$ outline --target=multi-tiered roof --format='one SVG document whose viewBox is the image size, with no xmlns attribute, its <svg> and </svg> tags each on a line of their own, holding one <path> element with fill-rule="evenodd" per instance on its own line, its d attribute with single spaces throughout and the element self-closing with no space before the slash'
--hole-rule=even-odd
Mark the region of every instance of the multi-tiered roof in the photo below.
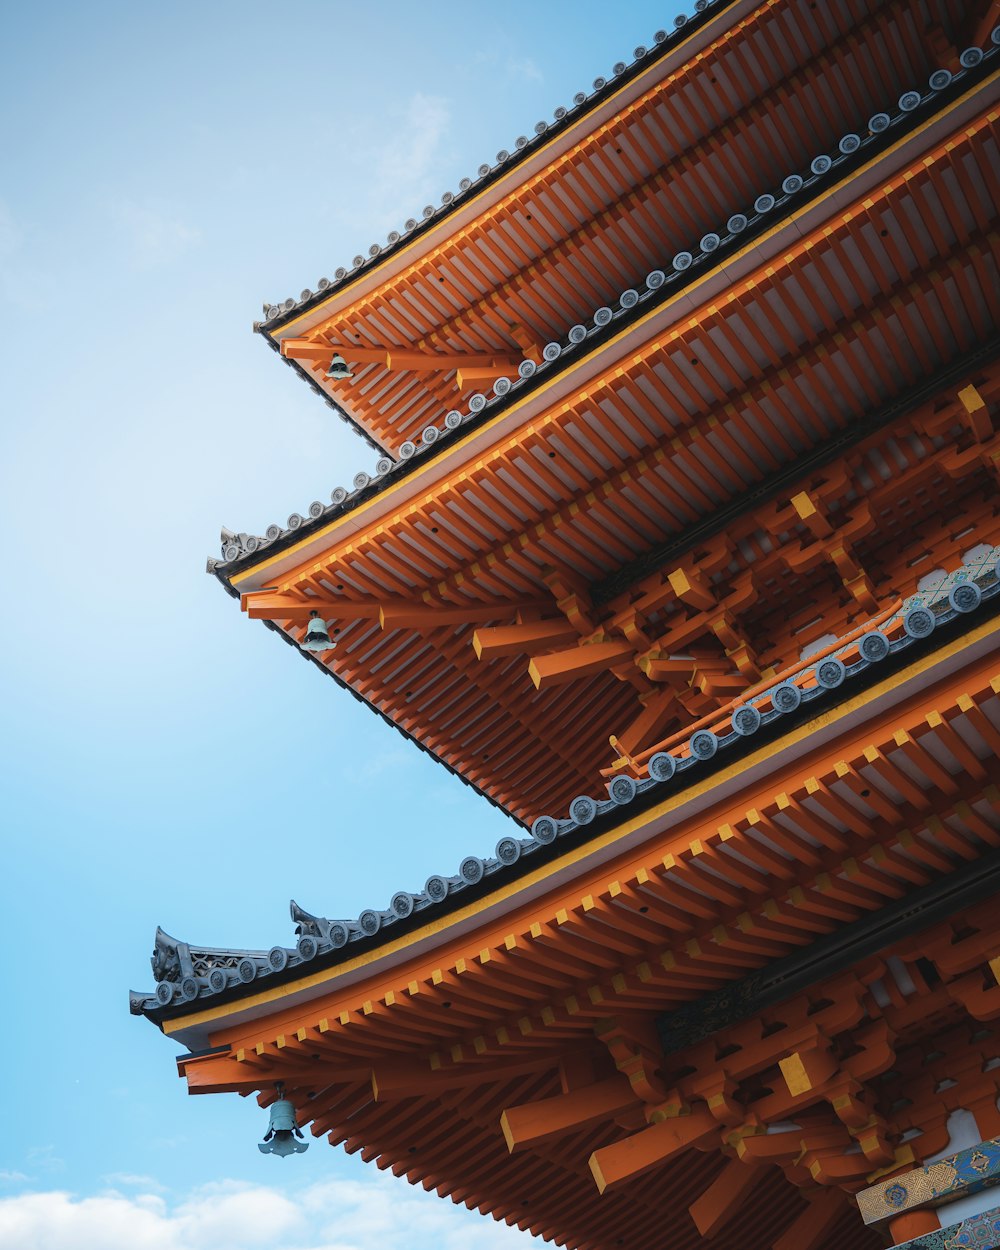
<svg viewBox="0 0 1000 1250">
<path fill-rule="evenodd" d="M 972 1105 L 995 1132 L 998 1043 L 987 1026 L 956 1067 L 954 1037 L 1000 1012 L 981 965 L 995 936 L 984 894 L 1000 866 L 1000 700 L 996 608 L 1000 604 L 999 105 L 1000 30 L 981 3 L 707 2 L 471 180 L 314 292 L 267 308 L 260 334 L 379 450 L 377 466 L 261 535 L 227 533 L 210 570 L 245 609 L 297 646 L 317 611 L 337 645 L 309 659 L 522 824 L 423 885 L 393 881 L 359 918 L 333 919 L 292 906 L 297 942 L 258 951 L 197 947 L 157 934 L 155 996 L 136 995 L 132 1005 L 197 1051 L 180 1063 L 192 1090 L 287 1091 L 303 1121 L 398 1173 L 570 1246 L 687 1250 L 740 1215 L 746 1250 L 876 1244 L 842 1200 L 880 1172 L 947 1146 L 947 1114 Z"/>
<path fill-rule="evenodd" d="M 994 396 L 998 305 L 996 109 L 990 103 L 994 53 L 945 54 L 962 27 L 954 6 L 832 5 L 770 4 L 734 21 L 736 5 L 707 7 L 696 32 L 661 48 L 520 155 L 376 259 L 267 322 L 260 331 L 387 451 L 375 468 L 258 537 L 233 536 L 212 569 L 249 612 L 298 639 L 312 609 L 333 623 L 338 650 L 316 662 L 521 821 L 564 810 L 614 762 L 613 735 L 628 753 L 650 746 L 746 687 L 798 660 L 803 646 L 875 609 L 880 598 L 910 592 L 923 571 L 961 561 L 961 544 L 936 550 L 948 490 L 966 495 L 992 483 L 988 458 L 962 460 L 971 479 L 941 484 L 926 456 L 943 434 L 957 439 L 956 455 L 977 439 L 959 392 L 974 382 L 983 405 Z M 356 371 L 350 381 L 322 381 L 335 351 Z M 813 606 L 833 588 L 837 608 L 822 629 Z M 571 753 L 561 739 L 568 722 L 577 725 Z"/>
</svg>

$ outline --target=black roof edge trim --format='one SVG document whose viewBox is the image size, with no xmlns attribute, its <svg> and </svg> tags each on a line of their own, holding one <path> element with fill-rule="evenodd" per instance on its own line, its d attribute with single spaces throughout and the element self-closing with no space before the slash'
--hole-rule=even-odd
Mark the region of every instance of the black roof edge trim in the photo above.
<svg viewBox="0 0 1000 1250">
<path fill-rule="evenodd" d="M 461 437 L 469 435 L 502 415 L 506 409 L 573 368 L 581 354 L 590 353 L 695 284 L 705 267 L 713 268 L 747 244 L 826 195 L 832 176 L 838 181 L 922 125 L 955 98 L 965 93 L 976 79 L 985 75 L 984 66 L 992 73 L 995 57 L 989 52 L 974 70 L 964 70 L 946 89 L 924 99 L 917 108 L 896 118 L 885 130 L 865 143 L 853 154 L 836 160 L 829 172 L 812 180 L 807 197 L 800 193 L 778 197 L 786 201 L 781 211 L 759 214 L 739 234 L 723 241 L 715 251 L 696 256 L 680 283 L 665 283 L 656 297 L 642 301 L 579 344 L 567 344 L 560 355 L 557 370 L 543 369 L 461 424 Z M 349 514 L 456 445 L 453 439 L 439 439 L 428 451 L 396 464 L 390 476 L 375 478 L 364 488 L 352 494 L 336 518 L 325 514 L 315 520 L 307 519 L 299 529 L 283 534 L 265 547 L 268 554 L 279 554 L 321 527 Z M 336 404 L 336 410 L 374 450 L 395 457 Z M 261 552 L 244 555 L 224 567 L 234 576 L 261 561 Z M 325 401 L 330 399 L 317 380 L 292 361 L 286 359 Z M 279 345 L 265 334 L 273 350 L 280 351 Z"/>
<path fill-rule="evenodd" d="M 286 634 L 272 621 L 266 620 L 262 623 L 296 651 L 301 657 L 310 661 L 323 673 L 405 739 L 431 758 L 452 775 L 523 829 L 527 829 L 526 823 L 479 786 L 467 778 L 451 764 L 394 721 L 384 712 L 358 692 L 336 673 L 324 665 L 316 655 L 303 651 L 292 637 Z M 216 570 L 215 575 L 230 596 L 239 599 L 241 595 L 229 582 L 221 570 Z"/>
<path fill-rule="evenodd" d="M 595 111 L 609 98 L 653 65 L 666 58 L 676 47 L 669 35 L 664 42 L 648 49 L 646 57 L 629 65 L 622 73 L 609 79 L 603 88 L 589 96 L 586 104 L 568 112 L 566 117 L 547 126 L 544 143 L 529 143 L 522 149 L 511 153 L 509 159 L 463 193 L 456 194 L 444 210 L 421 222 L 395 243 L 379 249 L 379 261 L 389 258 L 411 242 L 450 218 L 471 199 L 535 155 L 577 122 Z M 294 308 L 257 327 L 257 332 L 266 337 L 328 300 L 332 292 L 316 291 L 311 298 L 296 304 Z M 729 0 L 729 2 L 694 14 L 675 32 L 686 38 L 698 32 L 703 26 L 737 6 L 740 0 Z M 378 266 L 360 265 L 354 275 L 348 275 L 336 288 L 336 293 L 346 290 Z"/>
<path fill-rule="evenodd" d="M 783 716 L 780 721 L 705 763 L 700 769 L 671 780 L 670 798 L 682 794 L 763 746 L 781 740 L 790 731 L 831 710 L 894 673 L 904 672 L 916 661 L 986 621 L 1000 615 L 1000 595 L 995 595 L 970 617 L 962 616 L 937 628 L 928 638 L 913 642 L 908 648 L 870 668 L 859 678 L 827 693 L 820 708 L 814 710 L 806 703 L 797 711 Z M 493 872 L 476 885 L 468 887 L 436 904 L 433 916 L 437 919 L 486 897 L 529 872 L 562 858 L 566 853 L 591 842 L 614 829 L 625 818 L 631 819 L 663 801 L 666 793 L 655 788 L 637 796 L 624 808 L 612 811 L 542 847 L 532 856 Z M 385 945 L 388 931 L 381 931 L 368 938 L 352 941 L 349 946 L 316 955 L 307 968 L 291 966 L 268 977 L 268 987 L 292 982 L 317 971 L 331 968 Z M 204 1011 L 207 1001 L 197 999 L 191 1002 L 145 1009 L 143 1014 L 155 1024 Z M 261 992 L 261 985 L 253 983 L 231 986 L 211 998 L 211 1005 L 235 1002 Z M 416 913 L 392 926 L 392 940 L 409 933 L 427 922 L 423 912 Z"/>
</svg>

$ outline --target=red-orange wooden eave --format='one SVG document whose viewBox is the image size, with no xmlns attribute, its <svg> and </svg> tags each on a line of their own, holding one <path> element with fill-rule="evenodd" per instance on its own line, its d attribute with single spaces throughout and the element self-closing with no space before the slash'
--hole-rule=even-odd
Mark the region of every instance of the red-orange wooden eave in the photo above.
<svg viewBox="0 0 1000 1250">
<path fill-rule="evenodd" d="M 477 443 L 474 462 L 461 446 L 350 513 L 296 566 L 294 553 L 263 559 L 230 579 L 246 595 L 245 608 L 300 637 L 308 611 L 320 607 L 338 642 L 328 669 L 501 804 L 524 819 L 564 807 L 614 761 L 611 737 L 633 753 L 797 659 L 802 646 L 829 632 L 840 633 L 891 594 L 911 594 L 919 578 L 938 564 L 958 565 L 970 524 L 978 541 L 994 541 L 996 514 L 997 293 L 998 111 L 987 108 L 860 199 L 831 205 L 834 214 L 722 294 L 651 318 L 646 338 L 571 393 Z M 643 555 L 690 532 L 733 500 L 805 459 L 816 448 L 885 409 L 892 418 L 883 428 L 800 478 L 787 478 L 774 498 L 609 597 L 595 594 Z M 564 749 L 561 727 L 581 725 L 571 753 Z M 891 407 L 909 392 L 921 399 L 898 413 Z"/>
<path fill-rule="evenodd" d="M 521 357 L 538 360 L 542 348 L 646 278 L 756 199 L 836 145 L 847 131 L 865 132 L 870 115 L 891 108 L 906 89 L 922 89 L 933 69 L 954 69 L 981 7 L 978 3 L 837 0 L 817 10 L 804 1 L 768 3 L 730 5 L 714 22 L 711 39 L 692 38 L 688 58 L 649 68 L 609 106 L 579 121 L 518 171 L 512 171 L 441 225 L 309 309 L 281 318 L 267 334 L 358 426 L 392 453 L 475 391 L 488 390 L 497 376 L 512 376 Z M 344 353 L 356 374 L 351 382 L 323 380 L 332 352 Z"/>
<path fill-rule="evenodd" d="M 695 1250 L 704 1235 L 738 1226 L 746 1250 L 868 1245 L 845 1198 L 873 1178 L 944 1148 L 950 1110 L 973 1107 L 985 1136 L 997 1133 L 1000 996 L 995 908 L 987 901 L 823 978 L 805 992 L 728 1025 L 722 1044 L 710 1034 L 666 1056 L 652 1026 L 661 1013 L 738 982 L 749 973 L 992 855 L 1000 848 L 1000 684 L 993 622 L 982 623 L 900 684 L 885 681 L 823 723 L 803 726 L 794 750 L 776 760 L 769 749 L 745 764 L 736 790 L 717 775 L 700 792 L 641 816 L 642 840 L 629 839 L 634 820 L 575 852 L 572 878 L 500 899 L 500 911 L 478 902 L 478 925 L 458 913 L 438 932 L 416 933 L 383 955 L 246 1001 L 163 1022 L 167 1033 L 204 1029 L 218 1053 L 182 1063 L 191 1092 L 260 1091 L 265 1106 L 282 1079 L 311 1131 L 417 1183 L 570 1247 L 604 1250 L 622 1237 L 641 1250 Z M 285 1006 L 282 999 L 305 988 L 309 999 Z M 750 1167 L 757 1199 L 744 1206 Z"/>
</svg>

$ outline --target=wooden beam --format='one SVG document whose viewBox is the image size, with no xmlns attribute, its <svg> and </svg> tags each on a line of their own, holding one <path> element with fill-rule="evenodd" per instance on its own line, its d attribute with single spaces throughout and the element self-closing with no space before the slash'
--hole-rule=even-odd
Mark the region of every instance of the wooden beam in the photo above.
<svg viewBox="0 0 1000 1250">
<path fill-rule="evenodd" d="M 289 359 L 307 360 L 319 362 L 328 361 L 339 350 L 328 343 L 301 338 L 289 338 L 281 341 L 280 347 L 281 355 Z"/>
<path fill-rule="evenodd" d="M 832 1223 L 843 1207 L 844 1198 L 839 1191 L 828 1189 L 821 1192 L 773 1244 L 772 1250 L 816 1250 L 828 1240 Z"/>
<path fill-rule="evenodd" d="M 677 569 L 669 574 L 668 580 L 677 597 L 690 606 L 700 610 L 709 611 L 717 608 L 717 600 L 699 576 L 683 569 Z"/>
<path fill-rule="evenodd" d="M 381 601 L 373 599 L 351 600 L 331 597 L 315 598 L 304 600 L 280 593 L 259 594 L 246 594 L 241 596 L 241 606 L 251 619 L 278 620 L 288 620 L 298 624 L 306 624 L 314 610 L 324 619 L 353 620 L 361 619 L 378 620 Z"/>
<path fill-rule="evenodd" d="M 547 689 L 589 676 L 629 660 L 634 656 L 634 646 L 623 639 L 619 642 L 592 643 L 534 658 L 530 663 L 528 671 L 532 681 L 538 690 Z"/>
<path fill-rule="evenodd" d="M 287 358 L 320 362 L 328 361 L 336 353 L 350 363 L 363 364 L 379 364 L 389 370 L 408 370 L 422 372 L 450 371 L 462 368 L 490 370 L 492 376 L 517 373 L 518 360 L 506 354 L 452 353 L 434 353 L 404 348 L 359 346 L 348 343 L 338 344 L 302 338 L 288 338 L 281 341 L 281 354 Z"/>
<path fill-rule="evenodd" d="M 676 718 L 681 708 L 675 688 L 669 686 L 657 690 L 646 702 L 641 713 L 634 719 L 620 736 L 611 735 L 609 740 L 613 749 L 626 756 L 632 756 L 662 735 L 663 729 Z"/>
<path fill-rule="evenodd" d="M 511 375 L 517 371 L 510 365 L 475 366 L 463 366 L 457 370 L 455 379 L 457 390 L 462 391 L 479 382 L 495 381 L 498 377 Z"/>
<path fill-rule="evenodd" d="M 430 630 L 448 625 L 476 624 L 510 617 L 520 610 L 538 605 L 512 601 L 499 601 L 491 603 L 471 603 L 463 605 L 439 605 L 396 603 L 389 601 L 380 606 L 378 617 L 383 629 Z"/>
<path fill-rule="evenodd" d="M 501 1115 L 500 1124 L 510 1153 L 598 1121 L 608 1120 L 640 1104 L 626 1076 L 617 1074 L 607 1079 L 566 1093 L 506 1109 Z"/>
<path fill-rule="evenodd" d="M 283 1080 L 290 1085 L 300 1083 L 310 1088 L 318 1081 L 327 1084 L 357 1080 L 366 1081 L 370 1070 L 368 1066 L 344 1065 L 327 1056 L 320 1061 L 310 1060 L 304 1061 L 299 1057 L 292 1061 L 278 1061 L 267 1064 L 239 1062 L 233 1054 L 221 1054 L 196 1058 L 180 1066 L 179 1074 L 187 1080 L 188 1094 L 202 1094 L 224 1092 L 236 1092 L 244 1094 L 273 1087 L 275 1080 Z"/>
<path fill-rule="evenodd" d="M 729 1160 L 717 1178 L 688 1209 L 691 1216 L 702 1237 L 712 1237 L 726 1224 L 735 1217 L 751 1190 L 762 1182 L 763 1168 L 736 1160 Z"/>
<path fill-rule="evenodd" d="M 471 602 L 466 605 L 448 604 L 436 605 L 415 601 L 379 599 L 350 600 L 332 596 L 314 596 L 304 600 L 277 592 L 241 595 L 243 609 L 251 619 L 286 620 L 299 624 L 306 624 L 315 610 L 324 620 L 378 620 L 384 629 L 401 628 L 417 630 L 432 629 L 447 625 L 470 624 L 500 620 L 514 615 L 517 611 L 538 608 L 539 604 L 504 600 L 491 603 Z"/>
<path fill-rule="evenodd" d="M 964 417 L 978 442 L 984 442 L 993 435 L 993 424 L 986 404 L 977 388 L 970 384 L 958 391 L 958 398 L 961 403 Z"/>
<path fill-rule="evenodd" d="M 510 335 L 522 350 L 527 358 L 533 361 L 536 365 L 542 362 L 542 345 L 534 334 L 521 324 L 514 324 L 509 327 Z"/>
<path fill-rule="evenodd" d="M 823 1087 L 837 1072 L 839 1067 L 838 1060 L 826 1049 L 818 1046 L 810 1049 L 802 1048 L 778 1060 L 778 1065 L 790 1095 L 796 1097 Z"/>
<path fill-rule="evenodd" d="M 552 646 L 564 646 L 578 639 L 578 632 L 562 617 L 545 620 L 531 621 L 512 625 L 477 629 L 473 637 L 473 647 L 479 660 L 522 653 L 529 653 Z"/>
<path fill-rule="evenodd" d="M 834 531 L 822 508 L 818 507 L 814 499 L 805 491 L 799 491 L 790 501 L 793 509 L 799 518 L 816 538 L 828 538 Z"/>
<path fill-rule="evenodd" d="M 721 1126 L 708 1110 L 704 1109 L 685 1116 L 668 1118 L 616 1143 L 593 1152 L 588 1162 L 599 1191 L 603 1193 L 609 1188 L 631 1180 L 658 1166 L 710 1133 L 717 1133 Z"/>
</svg>

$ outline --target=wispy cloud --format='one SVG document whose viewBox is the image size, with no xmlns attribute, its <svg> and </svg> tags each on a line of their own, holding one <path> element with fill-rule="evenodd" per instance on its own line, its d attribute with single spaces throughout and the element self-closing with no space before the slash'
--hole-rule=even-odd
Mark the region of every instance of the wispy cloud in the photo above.
<svg viewBox="0 0 1000 1250">
<path fill-rule="evenodd" d="M 470 62 L 477 72 L 488 71 L 491 76 L 496 77 L 502 76 L 516 81 L 538 83 L 544 82 L 545 78 L 542 69 L 532 57 L 522 55 L 518 45 L 510 39 L 502 39 L 488 46 L 479 48 L 471 55 Z"/>
<path fill-rule="evenodd" d="M 361 763 L 353 763 L 343 770 L 345 778 L 349 776 L 355 780 L 368 782 L 394 776 L 403 772 L 413 764 L 413 752 L 398 748 L 390 748 L 368 756 Z"/>
<path fill-rule="evenodd" d="M 111 210 L 113 223 L 122 233 L 130 259 L 136 268 L 145 269 L 157 268 L 172 264 L 191 247 L 200 241 L 200 232 L 186 223 L 174 209 L 161 204 L 123 199 L 112 203 Z"/>
<path fill-rule="evenodd" d="M 48 1144 L 39 1146 L 31 1146 L 27 1152 L 27 1162 L 33 1169 L 50 1172 L 62 1170 L 66 1165 L 63 1158 L 56 1154 L 54 1145 Z"/>
<path fill-rule="evenodd" d="M 544 81 L 544 75 L 534 60 L 528 57 L 510 57 L 505 64 L 506 73 L 512 78 L 540 83 Z"/>
<path fill-rule="evenodd" d="M 368 1181 L 331 1181 L 293 1189 L 226 1181 L 202 1187 L 173 1202 L 149 1191 L 131 1196 L 113 1193 L 81 1198 L 60 1190 L 0 1199 L 0 1245 L 26 1250 L 179 1250 L 340 1250 L 359 1250 L 396 1241 L 404 1228 L 409 1250 L 464 1250 L 472 1243 L 479 1250 L 525 1250 L 538 1242 L 489 1219 L 471 1216 L 381 1173 Z"/>
<path fill-rule="evenodd" d="M 23 1182 L 29 1179 L 27 1175 L 19 1171 L 13 1170 L 0 1169 L 0 1182 L 7 1182 L 12 1183 Z"/>
<path fill-rule="evenodd" d="M 103 1179 L 106 1184 L 113 1187 L 119 1187 L 140 1188 L 152 1193 L 162 1193 L 166 1191 L 166 1187 L 152 1177 L 144 1174 L 135 1174 L 124 1172 L 116 1172 L 105 1175 Z"/>
<path fill-rule="evenodd" d="M 346 216 L 363 222 L 372 237 L 399 226 L 404 205 L 411 205 L 413 214 L 418 217 L 424 203 L 438 203 L 443 188 L 441 171 L 446 153 L 446 142 L 452 119 L 450 102 L 443 97 L 419 92 L 411 96 L 392 128 L 390 141 L 372 147 L 367 153 L 369 174 L 364 195 L 354 201 L 353 208 L 344 211 Z M 364 136 L 357 134 L 354 142 L 365 143 Z"/>
</svg>

